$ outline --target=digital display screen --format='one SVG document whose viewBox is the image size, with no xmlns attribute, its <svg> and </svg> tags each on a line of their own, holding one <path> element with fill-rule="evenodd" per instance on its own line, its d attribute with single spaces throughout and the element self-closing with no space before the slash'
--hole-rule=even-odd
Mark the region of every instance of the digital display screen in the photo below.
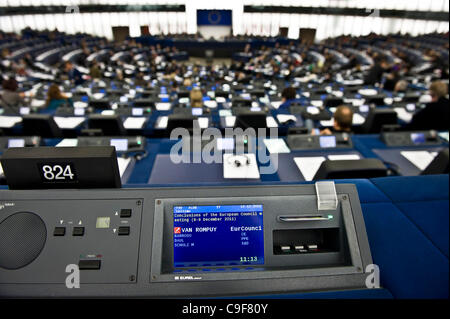
<svg viewBox="0 0 450 319">
<path fill-rule="evenodd" d="M 320 147 L 323 148 L 332 148 L 336 147 L 336 137 L 334 136 L 321 136 L 319 139 Z"/>
<path fill-rule="evenodd" d="M 203 114 L 203 109 L 201 108 L 192 108 L 192 115 L 195 116 L 199 116 Z"/>
<path fill-rule="evenodd" d="M 110 217 L 98 217 L 96 223 L 96 228 L 99 229 L 106 229 L 110 227 Z"/>
<path fill-rule="evenodd" d="M 110 142 L 110 146 L 114 146 L 116 149 L 116 151 L 127 151 L 128 149 L 128 140 L 126 139 L 111 139 Z"/>
<path fill-rule="evenodd" d="M 411 112 L 415 111 L 416 105 L 412 103 L 406 105 L 406 109 Z"/>
<path fill-rule="evenodd" d="M 414 144 L 420 144 L 425 143 L 426 139 L 424 133 L 411 133 L 411 139 Z"/>
<path fill-rule="evenodd" d="M 174 267 L 197 267 L 234 266 L 264 264 L 264 241 L 263 218 L 263 205 L 244 205 L 206 206 L 175 206 L 173 210 L 174 222 L 173 236 L 174 242 Z"/>
<path fill-rule="evenodd" d="M 26 115 L 30 114 L 30 108 L 28 107 L 20 107 L 20 111 L 19 109 L 21 115 Z"/>
<path fill-rule="evenodd" d="M 132 115 L 135 116 L 142 116 L 143 114 L 143 108 L 132 108 Z"/>
<path fill-rule="evenodd" d="M 15 147 L 24 147 L 25 145 L 25 140 L 23 139 L 9 139 L 8 142 L 8 148 Z"/>
</svg>

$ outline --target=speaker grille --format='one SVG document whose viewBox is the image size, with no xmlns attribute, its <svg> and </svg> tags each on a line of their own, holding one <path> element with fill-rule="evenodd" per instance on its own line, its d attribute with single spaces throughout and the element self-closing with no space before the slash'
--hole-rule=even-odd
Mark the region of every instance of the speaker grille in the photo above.
<svg viewBox="0 0 450 319">
<path fill-rule="evenodd" d="M 18 212 L 4 219 L 0 224 L 0 267 L 11 270 L 19 269 L 29 264 L 38 257 L 44 246 L 46 241 L 47 233 L 46 226 L 40 217 L 33 213 L 27 212 Z"/>
</svg>

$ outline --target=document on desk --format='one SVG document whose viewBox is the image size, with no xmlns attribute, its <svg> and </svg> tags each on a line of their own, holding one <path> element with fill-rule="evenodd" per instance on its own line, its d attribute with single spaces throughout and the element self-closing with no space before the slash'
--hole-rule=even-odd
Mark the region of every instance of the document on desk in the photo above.
<svg viewBox="0 0 450 319">
<path fill-rule="evenodd" d="M 219 110 L 219 116 L 221 117 L 232 116 L 232 112 L 231 110 L 227 110 L 221 109 L 223 110 Z"/>
<path fill-rule="evenodd" d="M 297 119 L 294 115 L 284 114 L 278 114 L 277 117 L 278 121 L 282 124 L 286 123 L 291 120 L 292 121 L 295 123 L 296 121 L 297 123 Z"/>
<path fill-rule="evenodd" d="M 285 139 L 265 139 L 263 140 L 270 154 L 285 153 L 290 153 L 290 149 L 289 148 L 286 144 L 284 140 Z"/>
<path fill-rule="evenodd" d="M 143 126 L 147 119 L 146 117 L 128 117 L 123 123 L 124 128 L 127 129 L 142 129 Z"/>
<path fill-rule="evenodd" d="M 314 177 L 321 165 L 326 159 L 325 157 L 295 157 L 294 161 L 306 181 L 311 181 Z"/>
<path fill-rule="evenodd" d="M 401 154 L 403 156 L 409 161 L 422 171 L 426 168 L 427 168 L 434 158 L 434 157 L 430 152 L 426 151 L 402 151 Z"/>
<path fill-rule="evenodd" d="M 274 128 L 278 127 L 278 123 L 277 125 L 275 118 L 271 116 L 267 117 L 266 118 L 266 124 L 268 128 Z"/>
<path fill-rule="evenodd" d="M 46 103 L 46 101 L 45 100 L 33 99 L 31 102 L 30 106 L 33 107 L 43 107 Z"/>
<path fill-rule="evenodd" d="M 411 122 L 411 121 L 413 117 L 413 113 L 411 113 L 407 112 L 404 108 L 400 107 L 396 107 L 398 108 L 394 108 L 395 113 L 396 112 L 399 119 L 407 123 Z"/>
<path fill-rule="evenodd" d="M 0 116 L 0 128 L 10 128 L 14 126 L 16 124 L 21 122 L 22 121 L 22 117 L 18 116 Z"/>
<path fill-rule="evenodd" d="M 125 172 L 131 161 L 131 158 L 126 158 L 118 157 L 117 159 L 120 176 L 122 179 L 122 177 Z"/>
<path fill-rule="evenodd" d="M 161 103 L 155 103 L 155 106 L 156 110 L 161 111 L 167 111 L 171 109 L 171 103 L 163 102 Z"/>
<path fill-rule="evenodd" d="M 356 154 L 340 154 L 338 155 L 328 155 L 328 159 L 333 161 L 334 160 L 359 160 L 360 158 L 360 156 Z"/>
<path fill-rule="evenodd" d="M 326 127 L 332 127 L 334 124 L 334 119 L 330 119 L 332 120 L 324 120 L 320 121 L 321 126 Z"/>
<path fill-rule="evenodd" d="M 54 117 L 54 119 L 59 128 L 64 129 L 73 129 L 77 127 L 82 124 L 85 120 L 85 118 L 83 117 Z"/>
<path fill-rule="evenodd" d="M 311 114 L 312 115 L 318 115 L 320 112 L 319 108 L 315 106 L 308 106 L 306 109 L 307 113 Z"/>
<path fill-rule="evenodd" d="M 236 121 L 236 117 L 234 116 L 225 116 L 224 121 L 225 119 L 225 126 L 228 127 L 234 127 L 235 121 Z"/>
<path fill-rule="evenodd" d="M 365 122 L 365 118 L 359 114 L 358 113 L 354 113 L 353 116 L 353 125 L 361 125 Z"/>
<path fill-rule="evenodd" d="M 167 128 L 168 122 L 168 116 L 160 116 L 162 117 L 158 117 L 155 127 L 155 128 L 159 129 L 163 129 Z"/>
<path fill-rule="evenodd" d="M 271 104 L 271 105 L 274 109 L 278 109 L 282 103 L 282 101 L 273 101 L 269 103 Z"/>
<path fill-rule="evenodd" d="M 204 101 L 204 105 L 209 108 L 217 108 L 217 106 L 218 106 L 216 101 L 210 100 L 208 101 Z"/>
<path fill-rule="evenodd" d="M 78 144 L 78 139 L 74 138 L 68 138 L 64 139 L 55 146 L 57 147 L 76 147 Z"/>
<path fill-rule="evenodd" d="M 199 127 L 202 129 L 204 129 L 208 128 L 209 122 L 209 118 L 205 117 L 199 117 L 198 120 Z"/>
</svg>

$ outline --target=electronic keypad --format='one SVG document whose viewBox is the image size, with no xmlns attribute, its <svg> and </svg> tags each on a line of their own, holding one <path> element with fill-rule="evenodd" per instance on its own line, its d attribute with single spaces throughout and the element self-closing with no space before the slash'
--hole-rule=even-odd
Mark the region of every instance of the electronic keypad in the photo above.
<svg viewBox="0 0 450 319">
<path fill-rule="evenodd" d="M 84 190 L 60 190 L 0 191 L 0 296 L 5 297 L 184 297 L 248 295 L 365 288 L 366 268 L 372 261 L 363 219 L 355 185 L 336 185 L 336 206 L 320 211 L 315 185 L 234 187 Z M 75 266 L 80 269 L 80 287 L 76 289 L 66 286 L 67 270 Z M 12 250 L 8 248 L 25 246 L 31 248 Z"/>
</svg>

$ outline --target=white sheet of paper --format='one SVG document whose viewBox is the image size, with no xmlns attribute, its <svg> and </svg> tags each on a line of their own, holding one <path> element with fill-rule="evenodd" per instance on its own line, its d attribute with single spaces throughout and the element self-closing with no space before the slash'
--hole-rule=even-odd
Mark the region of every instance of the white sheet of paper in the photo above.
<svg viewBox="0 0 450 319">
<path fill-rule="evenodd" d="M 209 108 L 217 108 L 217 102 L 212 100 L 208 100 L 210 101 L 204 101 L 204 105 Z"/>
<path fill-rule="evenodd" d="M 333 161 L 334 160 L 359 160 L 360 158 L 360 156 L 356 154 L 340 154 L 338 155 L 328 155 L 328 159 Z"/>
<path fill-rule="evenodd" d="M 9 128 L 13 127 L 16 123 L 20 123 L 22 121 L 22 117 L 18 116 L 0 116 L 0 127 L 3 128 Z"/>
<path fill-rule="evenodd" d="M 271 105 L 274 109 L 278 109 L 282 103 L 281 101 L 274 101 L 270 103 Z"/>
<path fill-rule="evenodd" d="M 236 117 L 234 116 L 225 116 L 225 126 L 228 127 L 234 127 L 235 121 L 236 121 Z"/>
<path fill-rule="evenodd" d="M 377 91 L 374 89 L 361 89 L 357 91 L 359 92 L 358 93 L 362 95 L 369 96 L 373 96 L 377 94 Z"/>
<path fill-rule="evenodd" d="M 326 120 L 320 121 L 321 126 L 326 127 L 332 127 L 334 124 L 334 119 L 330 119 L 332 120 Z"/>
<path fill-rule="evenodd" d="M 407 159 L 418 168 L 422 171 L 431 163 L 434 158 L 430 152 L 426 151 L 402 151 L 401 154 L 403 156 Z"/>
<path fill-rule="evenodd" d="M 146 121 L 147 118 L 145 117 L 128 117 L 123 123 L 124 128 L 127 129 L 141 129 Z"/>
<path fill-rule="evenodd" d="M 78 140 L 75 138 L 68 138 L 64 139 L 55 146 L 57 147 L 76 147 L 78 144 Z"/>
<path fill-rule="evenodd" d="M 308 106 L 307 109 L 307 111 L 309 114 L 316 115 L 320 113 L 320 111 L 317 107 L 313 106 Z"/>
<path fill-rule="evenodd" d="M 171 104 L 166 102 L 162 102 L 160 103 L 155 103 L 155 106 L 156 110 L 161 111 L 167 111 L 171 109 Z"/>
<path fill-rule="evenodd" d="M 223 170 L 224 178 L 239 179 L 256 179 L 260 178 L 260 176 L 255 154 L 251 153 L 243 155 L 236 155 L 228 153 L 223 153 Z M 243 164 L 238 167 L 236 166 L 235 162 L 236 160 Z M 247 158 L 249 159 L 250 163 L 246 165 Z"/>
<path fill-rule="evenodd" d="M 280 123 L 285 123 L 290 120 L 295 121 L 293 122 L 297 122 L 297 118 L 293 115 L 285 114 L 279 114 L 278 113 L 277 118 Z"/>
<path fill-rule="evenodd" d="M 161 129 L 167 128 L 168 122 L 168 116 L 163 116 L 159 117 L 157 121 L 156 128 Z"/>
<path fill-rule="evenodd" d="M 306 181 L 311 181 L 314 177 L 321 165 L 326 159 L 325 157 L 297 157 L 293 159 L 295 163 L 299 169 Z"/>
<path fill-rule="evenodd" d="M 278 123 L 277 125 L 275 118 L 271 116 L 267 117 L 266 118 L 266 124 L 268 128 L 273 128 L 278 127 Z"/>
<path fill-rule="evenodd" d="M 226 98 L 222 97 L 216 97 L 216 102 L 219 103 L 225 103 L 226 102 Z"/>
<path fill-rule="evenodd" d="M 131 158 L 126 158 L 118 157 L 117 159 L 120 176 L 122 179 L 122 177 L 131 161 Z"/>
<path fill-rule="evenodd" d="M 267 148 L 270 154 L 285 153 L 290 153 L 290 150 L 283 139 L 264 139 L 263 141 Z"/>
<path fill-rule="evenodd" d="M 354 113 L 353 116 L 353 124 L 356 125 L 360 125 L 364 123 L 365 122 L 365 118 L 359 114 L 358 113 Z"/>
<path fill-rule="evenodd" d="M 199 117 L 198 119 L 199 127 L 203 129 L 208 128 L 209 122 L 209 118 L 205 117 Z"/>
<path fill-rule="evenodd" d="M 321 100 L 313 100 L 312 102 L 311 100 L 311 105 L 317 107 L 322 107 L 323 105 L 323 101 Z"/>
<path fill-rule="evenodd" d="M 45 100 L 41 100 L 33 99 L 31 102 L 31 107 L 42 107 L 44 106 L 46 102 Z"/>
<path fill-rule="evenodd" d="M 82 124 L 85 120 L 85 118 L 83 117 L 54 117 L 54 119 L 59 128 L 64 129 L 73 129 L 77 127 Z"/>
<path fill-rule="evenodd" d="M 397 114 L 398 118 L 407 123 L 411 122 L 411 121 L 413 117 L 413 113 L 411 113 L 407 112 L 404 108 L 398 107 L 399 108 L 394 108 L 394 110 Z"/>
</svg>

